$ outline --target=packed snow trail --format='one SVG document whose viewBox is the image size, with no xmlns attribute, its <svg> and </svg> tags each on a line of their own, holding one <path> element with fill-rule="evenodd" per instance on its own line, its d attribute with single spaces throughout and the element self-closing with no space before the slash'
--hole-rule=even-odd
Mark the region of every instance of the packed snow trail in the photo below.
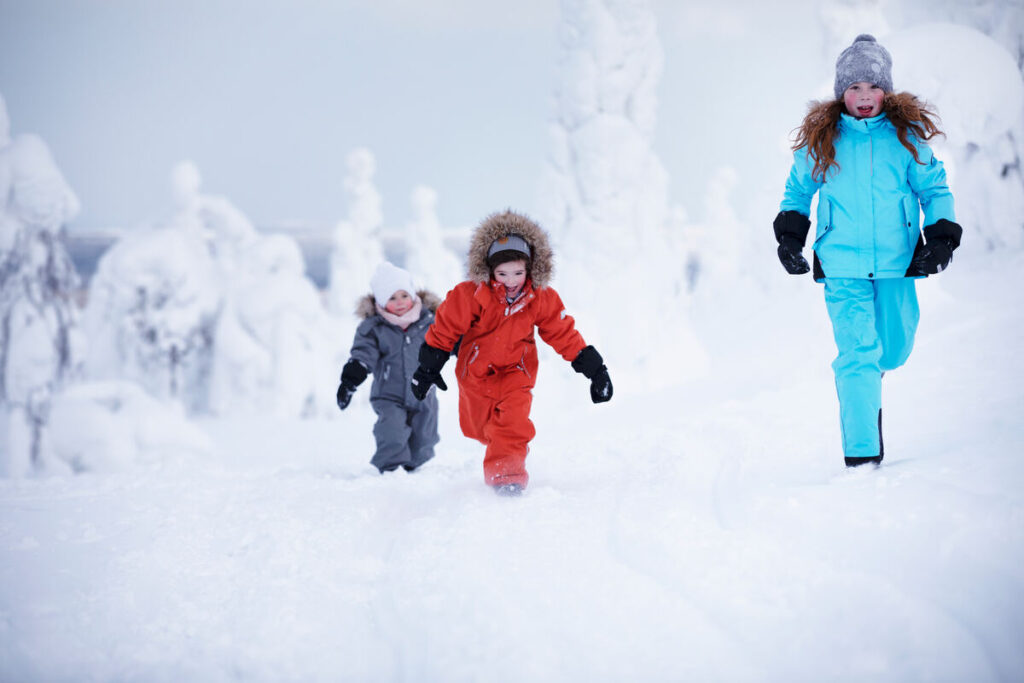
<svg viewBox="0 0 1024 683">
<path fill-rule="evenodd" d="M 534 413 L 538 431 L 529 460 L 531 486 L 521 499 L 500 499 L 482 484 L 480 447 L 457 433 L 454 389 L 442 397 L 442 441 L 436 459 L 418 472 L 379 476 L 369 463 L 373 414 L 363 402 L 332 421 L 207 420 L 200 423 L 217 444 L 216 457 L 204 462 L 191 456 L 117 473 L 0 481 L 0 680 L 494 681 L 628 680 L 1018 680 L 1024 676 L 1019 634 L 1024 632 L 1024 382 L 1024 326 L 1014 294 L 1024 285 L 1024 257 L 994 257 L 983 267 L 953 269 L 920 287 L 923 315 L 916 351 L 906 366 L 884 378 L 887 456 L 880 470 L 843 468 L 830 364 L 834 351 L 819 290 L 808 282 L 787 281 L 770 304 L 732 301 L 700 324 L 714 361 L 708 376 L 651 392 L 622 379 L 611 404 L 591 406 L 585 381 L 555 359 L 544 357 Z"/>
</svg>

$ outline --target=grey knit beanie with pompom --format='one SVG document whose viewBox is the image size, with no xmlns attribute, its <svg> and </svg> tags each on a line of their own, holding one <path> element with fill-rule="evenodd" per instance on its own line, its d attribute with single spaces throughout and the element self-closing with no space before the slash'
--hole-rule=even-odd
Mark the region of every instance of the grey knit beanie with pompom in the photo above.
<svg viewBox="0 0 1024 683">
<path fill-rule="evenodd" d="M 845 91 L 852 83 L 867 82 L 878 86 L 884 91 L 888 93 L 893 91 L 891 71 L 892 61 L 890 53 L 876 41 L 875 37 L 869 34 L 861 34 L 856 37 L 852 44 L 841 52 L 836 62 L 836 74 L 834 88 L 834 93 L 837 100 L 842 98 Z"/>
</svg>

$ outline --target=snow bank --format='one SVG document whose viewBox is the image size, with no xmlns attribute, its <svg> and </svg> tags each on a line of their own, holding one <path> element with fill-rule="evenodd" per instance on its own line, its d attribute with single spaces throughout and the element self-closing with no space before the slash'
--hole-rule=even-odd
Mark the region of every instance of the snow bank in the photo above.
<svg viewBox="0 0 1024 683">
<path fill-rule="evenodd" d="M 50 421 L 52 458 L 72 472 L 108 473 L 127 470 L 139 466 L 151 466 L 184 459 L 208 457 L 212 451 L 212 443 L 207 435 L 190 421 L 177 403 L 157 400 L 135 383 L 111 381 L 79 383 L 60 393 L 53 402 Z"/>
</svg>

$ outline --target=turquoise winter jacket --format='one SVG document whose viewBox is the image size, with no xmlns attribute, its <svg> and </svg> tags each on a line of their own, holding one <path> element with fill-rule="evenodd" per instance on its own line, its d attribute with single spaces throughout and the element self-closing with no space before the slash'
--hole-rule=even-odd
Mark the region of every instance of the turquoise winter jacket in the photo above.
<svg viewBox="0 0 1024 683">
<path fill-rule="evenodd" d="M 806 147 L 796 150 L 780 211 L 796 211 L 809 218 L 812 197 L 819 192 L 814 248 L 816 278 L 897 278 L 905 275 L 921 232 L 920 212 L 923 208 L 925 227 L 943 218 L 955 223 L 953 200 L 942 164 L 934 155 L 930 147 L 911 133 L 909 138 L 916 148 L 920 162 L 898 140 L 895 128 L 884 114 L 869 119 L 857 119 L 844 113 L 839 124 L 840 130 L 834 144 L 839 169 L 831 168 L 824 182 L 812 179 L 813 159 Z"/>
</svg>

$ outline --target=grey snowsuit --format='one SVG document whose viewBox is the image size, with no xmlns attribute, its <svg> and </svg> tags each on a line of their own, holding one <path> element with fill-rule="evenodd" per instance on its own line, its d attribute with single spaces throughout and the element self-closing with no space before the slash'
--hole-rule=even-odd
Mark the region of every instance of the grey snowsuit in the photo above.
<svg viewBox="0 0 1024 683">
<path fill-rule="evenodd" d="M 411 392 L 411 378 L 418 366 L 418 354 L 426 332 L 433 320 L 438 298 L 428 292 L 420 291 L 419 295 L 424 304 L 420 318 L 405 330 L 387 321 L 377 313 L 372 295 L 360 303 L 358 313 L 365 318 L 357 328 L 350 355 L 372 373 L 373 379 L 370 397 L 371 405 L 377 416 L 374 432 L 377 448 L 370 462 L 382 472 L 402 467 L 411 471 L 434 457 L 434 447 L 438 442 L 438 406 L 436 390 L 432 389 L 423 402 L 416 400 Z"/>
</svg>

